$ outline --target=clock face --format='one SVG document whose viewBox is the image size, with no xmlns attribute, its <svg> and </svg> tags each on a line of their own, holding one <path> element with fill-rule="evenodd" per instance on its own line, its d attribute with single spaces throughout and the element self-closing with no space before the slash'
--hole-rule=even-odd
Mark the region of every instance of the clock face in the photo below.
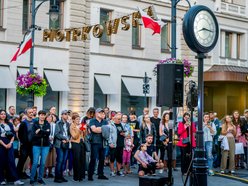
<svg viewBox="0 0 248 186">
<path fill-rule="evenodd" d="M 200 44 L 205 47 L 208 47 L 212 45 L 215 39 L 216 33 L 216 28 L 214 20 L 212 16 L 208 11 L 204 10 L 202 10 L 195 16 L 194 23 L 194 33 L 196 38 L 199 43 Z"/>
<path fill-rule="evenodd" d="M 208 7 L 201 5 L 197 5 L 192 7 L 191 7 L 185 15 L 184 17 L 183 24 L 183 32 L 184 38 L 189 48 L 195 52 L 200 53 L 207 53 L 209 52 L 215 47 L 218 40 L 219 34 L 219 27 L 218 22 L 215 15 L 214 14 Z"/>
</svg>

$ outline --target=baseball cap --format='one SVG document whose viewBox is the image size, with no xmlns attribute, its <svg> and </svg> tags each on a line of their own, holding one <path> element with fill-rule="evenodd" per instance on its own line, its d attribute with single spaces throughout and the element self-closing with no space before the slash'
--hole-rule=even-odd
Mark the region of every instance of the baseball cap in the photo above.
<svg viewBox="0 0 248 186">
<path fill-rule="evenodd" d="M 244 113 L 248 112 L 248 109 L 246 109 L 245 108 Z"/>
<path fill-rule="evenodd" d="M 68 114 L 68 110 L 62 110 L 61 115 L 66 114 Z"/>
<path fill-rule="evenodd" d="M 103 112 L 105 111 L 101 108 L 97 108 L 96 111 L 96 113 Z"/>
</svg>

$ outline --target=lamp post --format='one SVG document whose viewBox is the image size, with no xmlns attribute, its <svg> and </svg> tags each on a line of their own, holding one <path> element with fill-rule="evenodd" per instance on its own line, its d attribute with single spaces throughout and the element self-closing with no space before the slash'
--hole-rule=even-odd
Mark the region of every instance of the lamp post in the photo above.
<svg viewBox="0 0 248 186">
<path fill-rule="evenodd" d="M 176 58 L 176 49 L 177 51 L 176 43 L 176 39 L 177 35 L 176 34 L 177 28 L 176 30 L 177 23 L 176 18 L 177 20 L 176 13 L 176 8 L 177 4 L 182 0 L 171 0 L 171 58 Z M 173 185 L 174 179 L 173 181 L 172 168 L 172 138 L 173 137 L 169 138 L 169 149 L 168 164 L 168 172 L 169 184 L 167 185 Z M 173 125 L 176 126 L 177 114 L 177 108 L 175 107 L 173 107 L 173 118 L 169 118 L 171 119 L 175 120 L 174 121 Z M 172 131 L 174 127 L 171 126 L 168 133 L 172 135 L 173 132 Z M 186 0 L 187 4 L 188 2 L 189 7 L 191 7 L 189 0 Z"/>
<path fill-rule="evenodd" d="M 34 47 L 35 35 L 35 31 L 37 28 L 37 26 L 35 25 L 36 19 L 35 21 L 37 12 L 41 5 L 45 2 L 50 1 L 50 5 L 49 14 L 52 19 L 52 21 L 56 21 L 58 19 L 59 13 L 59 9 L 56 3 L 58 1 L 56 0 L 32 0 L 31 15 L 32 16 L 30 29 L 29 30 L 31 33 L 32 42 L 32 46 L 30 50 L 30 60 L 29 71 L 32 75 L 34 72 Z M 34 104 L 33 98 L 33 94 L 29 94 L 27 104 L 28 107 L 32 107 Z M 36 7 L 36 1 L 40 1 L 40 2 Z"/>
</svg>

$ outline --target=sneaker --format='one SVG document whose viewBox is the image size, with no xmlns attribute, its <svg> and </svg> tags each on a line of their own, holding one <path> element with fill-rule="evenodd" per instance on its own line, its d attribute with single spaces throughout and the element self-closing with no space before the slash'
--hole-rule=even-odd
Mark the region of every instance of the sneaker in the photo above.
<svg viewBox="0 0 248 186">
<path fill-rule="evenodd" d="M 214 176 L 214 174 L 213 170 L 209 170 L 209 176 Z"/>
<path fill-rule="evenodd" d="M 24 185 L 24 182 L 23 182 L 19 180 L 18 180 L 14 182 L 14 185 Z"/>
<path fill-rule="evenodd" d="M 123 176 L 121 177 L 125 176 L 121 171 L 117 171 L 117 175 L 119 176 Z"/>
<path fill-rule="evenodd" d="M 63 177 L 60 179 L 64 182 L 68 182 L 68 180 Z"/>
<path fill-rule="evenodd" d="M 46 184 L 42 179 L 37 181 L 39 182 L 38 183 L 42 185 L 46 185 Z"/>
<path fill-rule="evenodd" d="M 235 174 L 235 171 L 233 170 L 232 169 L 231 174 Z"/>
<path fill-rule="evenodd" d="M 100 175 L 99 174 L 98 179 L 107 180 L 109 179 L 107 177 L 103 175 Z"/>
<path fill-rule="evenodd" d="M 223 170 L 220 171 L 221 174 L 225 174 L 225 171 Z"/>
<path fill-rule="evenodd" d="M 54 180 L 55 183 L 62 183 L 63 181 L 63 180 L 56 178 Z"/>
<path fill-rule="evenodd" d="M 115 177 L 117 175 L 113 172 L 111 172 L 110 175 L 111 177 Z"/>
<path fill-rule="evenodd" d="M 73 182 L 79 182 L 79 180 L 76 180 L 72 179 Z"/>
<path fill-rule="evenodd" d="M 50 178 L 54 178 L 54 175 L 50 173 L 50 175 L 49 173 L 47 177 Z"/>
<path fill-rule="evenodd" d="M 152 176 L 156 176 L 156 173 L 152 173 Z"/>
<path fill-rule="evenodd" d="M 1 185 L 6 185 L 6 183 L 7 182 L 3 181 L 2 180 Z"/>
</svg>

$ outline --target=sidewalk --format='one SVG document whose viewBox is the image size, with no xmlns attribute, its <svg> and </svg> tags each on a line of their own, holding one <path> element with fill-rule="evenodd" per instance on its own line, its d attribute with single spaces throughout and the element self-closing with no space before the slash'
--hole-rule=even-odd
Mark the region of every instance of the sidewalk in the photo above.
<svg viewBox="0 0 248 186">
<path fill-rule="evenodd" d="M 77 185 L 98 186 L 139 186 L 139 180 L 137 172 L 137 169 L 133 169 L 133 174 L 128 175 L 124 177 L 117 176 L 115 177 L 109 177 L 109 168 L 107 166 L 104 171 L 106 176 L 108 176 L 110 180 L 99 180 L 98 181 L 97 176 L 94 176 L 94 181 L 88 181 L 86 175 L 86 179 L 81 182 L 74 182 L 72 181 L 72 177 L 67 176 L 66 178 L 70 182 L 64 183 L 59 183 L 61 184 L 55 183 L 53 181 L 53 179 L 44 179 L 44 180 L 48 186 L 72 186 Z M 208 175 L 208 185 L 221 186 L 246 186 L 247 184 L 227 178 L 218 176 L 213 176 L 209 177 Z M 178 172 L 173 172 L 174 180 L 174 186 L 183 186 L 183 185 L 182 179 L 180 171 L 176 171 Z M 247 170 L 241 170 L 243 171 L 238 171 L 237 174 L 247 175 L 245 178 L 248 179 L 248 172 Z M 29 180 L 23 180 L 25 181 L 25 185 L 29 185 Z"/>
</svg>

